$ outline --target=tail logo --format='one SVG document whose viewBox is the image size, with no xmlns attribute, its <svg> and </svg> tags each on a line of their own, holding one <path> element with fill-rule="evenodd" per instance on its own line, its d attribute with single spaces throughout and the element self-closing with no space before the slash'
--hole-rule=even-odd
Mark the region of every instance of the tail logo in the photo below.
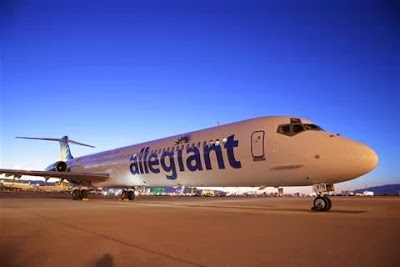
<svg viewBox="0 0 400 267">
<path fill-rule="evenodd" d="M 186 135 L 184 135 L 180 137 L 175 141 L 175 145 L 180 145 L 185 144 L 190 142 L 192 138 L 192 135 L 188 134 Z"/>
</svg>

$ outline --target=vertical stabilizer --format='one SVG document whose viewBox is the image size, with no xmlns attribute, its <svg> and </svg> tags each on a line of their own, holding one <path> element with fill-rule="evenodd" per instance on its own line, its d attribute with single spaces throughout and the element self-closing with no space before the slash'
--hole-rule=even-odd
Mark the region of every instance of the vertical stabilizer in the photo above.
<svg viewBox="0 0 400 267">
<path fill-rule="evenodd" d="M 91 147 L 94 148 L 94 146 L 74 141 L 69 139 L 68 136 L 65 136 L 60 139 L 61 138 L 47 138 L 27 137 L 17 137 L 15 138 L 28 139 L 40 140 L 51 141 L 58 141 L 60 145 L 61 155 L 61 159 L 62 161 L 66 161 L 72 159 L 74 159 L 73 158 L 69 145 L 69 143 L 85 146 Z"/>
<path fill-rule="evenodd" d="M 72 159 L 73 159 L 70 148 L 68 142 L 69 141 L 68 136 L 64 136 L 59 140 L 61 155 L 61 159 L 62 161 L 66 161 Z"/>
</svg>

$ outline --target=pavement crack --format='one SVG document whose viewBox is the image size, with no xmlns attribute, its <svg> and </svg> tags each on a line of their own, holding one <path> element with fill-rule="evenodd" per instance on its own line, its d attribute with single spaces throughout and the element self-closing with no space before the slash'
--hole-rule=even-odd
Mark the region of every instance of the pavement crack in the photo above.
<svg viewBox="0 0 400 267">
<path fill-rule="evenodd" d="M 178 257 L 164 253 L 144 247 L 111 237 L 104 234 L 98 233 L 94 231 L 89 230 L 70 224 L 63 222 L 53 218 L 49 217 L 36 213 L 31 213 L 33 214 L 44 219 L 52 221 L 75 230 L 83 232 L 97 236 L 120 244 L 143 251 L 163 257 L 176 261 L 190 265 L 200 267 L 205 267 L 205 265 L 203 265 Z"/>
</svg>

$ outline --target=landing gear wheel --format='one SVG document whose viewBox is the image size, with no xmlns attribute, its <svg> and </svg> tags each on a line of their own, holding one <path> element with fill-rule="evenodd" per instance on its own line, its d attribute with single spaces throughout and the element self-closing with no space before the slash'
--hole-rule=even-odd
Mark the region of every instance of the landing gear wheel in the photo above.
<svg viewBox="0 0 400 267">
<path fill-rule="evenodd" d="M 314 201 L 314 205 L 312 208 L 312 210 L 320 212 L 325 211 L 326 211 L 330 210 L 331 206 L 332 206 L 331 201 L 328 197 L 324 196 L 317 196 Z"/>
<path fill-rule="evenodd" d="M 88 190 L 82 189 L 81 192 L 81 199 L 88 199 Z"/>
<path fill-rule="evenodd" d="M 325 210 L 323 211 L 329 211 L 330 210 L 332 206 L 332 202 L 328 196 L 324 196 L 325 200 L 327 201 L 327 205 Z"/>
<path fill-rule="evenodd" d="M 74 191 L 73 189 L 72 196 L 73 200 L 82 200 L 82 195 L 80 190 L 76 189 Z"/>
<path fill-rule="evenodd" d="M 130 200 L 134 200 L 135 196 L 135 195 L 134 191 L 128 191 L 127 194 L 128 199 Z"/>
<path fill-rule="evenodd" d="M 127 194 L 128 195 L 126 190 L 123 190 L 121 193 L 121 200 L 125 200 L 127 198 Z"/>
</svg>

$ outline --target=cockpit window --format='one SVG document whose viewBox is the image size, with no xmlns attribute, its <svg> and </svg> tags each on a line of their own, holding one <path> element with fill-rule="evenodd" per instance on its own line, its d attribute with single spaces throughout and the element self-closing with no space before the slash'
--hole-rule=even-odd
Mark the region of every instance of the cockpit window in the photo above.
<svg viewBox="0 0 400 267">
<path fill-rule="evenodd" d="M 308 123 L 301 123 L 301 121 L 292 121 L 290 122 L 292 123 L 288 124 L 279 125 L 277 131 L 278 133 L 289 136 L 293 136 L 299 133 L 306 131 L 324 131 L 322 128 L 317 125 Z"/>
<path fill-rule="evenodd" d="M 304 131 L 304 128 L 302 124 L 296 124 L 294 125 L 293 126 L 293 130 L 294 134 L 296 134 L 300 132 Z"/>
<path fill-rule="evenodd" d="M 290 125 L 288 124 L 286 125 L 280 125 L 278 129 L 278 132 L 286 135 L 290 135 Z"/>
<path fill-rule="evenodd" d="M 306 130 L 311 130 L 320 131 L 324 131 L 322 128 L 314 124 L 303 124 Z"/>
</svg>

